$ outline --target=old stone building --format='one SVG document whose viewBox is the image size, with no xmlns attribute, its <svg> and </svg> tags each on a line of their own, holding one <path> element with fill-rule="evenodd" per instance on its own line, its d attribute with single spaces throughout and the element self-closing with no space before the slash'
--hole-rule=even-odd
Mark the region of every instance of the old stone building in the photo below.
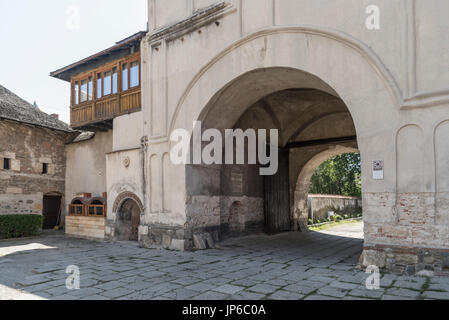
<svg viewBox="0 0 449 320">
<path fill-rule="evenodd" d="M 404 270 L 432 269 L 440 272 L 449 266 L 446 252 L 449 248 L 449 146 L 446 140 L 449 130 L 449 21 L 446 17 L 449 5 L 446 0 L 378 0 L 373 3 L 358 0 L 326 1 L 292 0 L 149 0 L 149 30 L 127 39 L 108 50 L 51 74 L 72 83 L 72 126 L 97 132 L 94 138 L 71 145 L 68 151 L 67 194 L 84 211 L 94 197 L 106 199 L 106 214 L 96 221 L 96 236 L 111 239 L 138 238 L 144 246 L 159 245 L 182 250 L 191 248 L 205 239 L 210 242 L 229 236 L 264 230 L 272 232 L 306 231 L 308 189 L 312 173 L 322 162 L 335 155 L 355 151 L 361 153 L 365 242 L 363 263 Z M 175 129 L 184 129 L 193 134 L 193 121 L 202 121 L 202 129 L 279 129 L 279 170 L 275 176 L 259 176 L 259 165 L 175 165 L 170 159 L 170 152 L 176 143 L 169 138 Z M 140 100 L 121 101 L 130 88 L 131 63 Z"/>
<path fill-rule="evenodd" d="M 48 115 L 0 85 L 0 214 L 42 214 L 44 218 L 44 228 L 52 228 L 57 225 L 60 213 L 64 213 L 65 173 L 66 164 L 65 149 L 65 144 L 77 135 L 68 125 L 57 119 L 57 115 Z"/>
</svg>

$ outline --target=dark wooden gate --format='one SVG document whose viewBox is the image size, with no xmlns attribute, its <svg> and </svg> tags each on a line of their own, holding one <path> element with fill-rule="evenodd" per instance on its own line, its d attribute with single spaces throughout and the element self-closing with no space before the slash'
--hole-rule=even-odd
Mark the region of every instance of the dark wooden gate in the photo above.
<svg viewBox="0 0 449 320">
<path fill-rule="evenodd" d="M 265 231 L 268 233 L 279 233 L 287 231 L 290 231 L 291 227 L 290 218 L 290 206 L 289 183 L 289 149 L 279 149 L 279 163 L 278 172 L 272 176 L 264 176 L 265 210 Z"/>
<path fill-rule="evenodd" d="M 43 229 L 53 229 L 56 225 L 58 223 L 58 219 L 61 207 L 61 196 L 44 196 L 43 201 Z"/>
<path fill-rule="evenodd" d="M 131 219 L 131 232 L 130 241 L 138 241 L 138 230 L 140 223 L 140 212 L 136 204 L 135 207 L 133 209 Z"/>
</svg>

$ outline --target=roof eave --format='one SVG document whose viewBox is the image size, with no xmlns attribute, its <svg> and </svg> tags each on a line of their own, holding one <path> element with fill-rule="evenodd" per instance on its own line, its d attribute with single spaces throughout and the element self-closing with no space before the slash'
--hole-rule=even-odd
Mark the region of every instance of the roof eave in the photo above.
<svg viewBox="0 0 449 320">
<path fill-rule="evenodd" d="M 140 31 L 133 35 L 122 40 L 118 42 L 113 46 L 92 55 L 86 58 L 80 60 L 65 67 L 59 69 L 50 73 L 50 76 L 59 79 L 70 82 L 70 76 L 71 75 L 67 74 L 70 70 L 88 63 L 101 58 L 123 48 L 124 48 L 133 43 L 142 39 L 146 35 L 147 31 Z"/>
<path fill-rule="evenodd" d="M 74 133 L 81 132 L 78 130 L 74 130 L 69 128 L 67 129 L 58 128 L 44 125 L 30 122 L 18 120 L 13 118 L 6 117 L 2 115 L 0 115 L 0 120 L 4 120 L 11 121 L 16 123 L 23 124 L 31 126 L 43 128 L 56 131 L 67 133 Z"/>
</svg>

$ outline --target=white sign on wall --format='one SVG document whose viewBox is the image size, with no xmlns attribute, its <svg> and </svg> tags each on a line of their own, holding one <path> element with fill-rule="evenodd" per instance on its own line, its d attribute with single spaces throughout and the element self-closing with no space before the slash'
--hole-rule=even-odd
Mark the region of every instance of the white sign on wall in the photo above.
<svg viewBox="0 0 449 320">
<path fill-rule="evenodd" d="M 374 160 L 373 163 L 373 179 L 378 180 L 383 180 L 384 178 L 384 161 L 382 160 Z"/>
</svg>

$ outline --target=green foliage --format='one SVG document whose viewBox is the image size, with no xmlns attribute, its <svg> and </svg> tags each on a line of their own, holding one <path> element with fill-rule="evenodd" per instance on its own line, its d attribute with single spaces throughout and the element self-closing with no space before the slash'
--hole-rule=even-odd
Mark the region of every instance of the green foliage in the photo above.
<svg viewBox="0 0 449 320">
<path fill-rule="evenodd" d="M 311 225 L 324 223 L 328 222 L 333 223 L 338 222 L 342 222 L 346 220 L 362 217 L 362 213 L 355 212 L 353 213 L 343 213 L 337 214 L 332 217 L 325 219 L 324 221 L 319 219 L 313 219 L 313 221 L 310 217 L 308 220 L 308 225 Z"/>
<path fill-rule="evenodd" d="M 21 237 L 36 236 L 40 234 L 42 227 L 43 222 L 43 218 L 41 215 L 29 214 L 27 215 L 0 215 L 0 239 L 18 238 Z"/>
<path fill-rule="evenodd" d="M 328 160 L 322 164 L 320 166 L 315 172 L 311 179 L 311 184 L 309 192 L 313 194 L 325 194 L 351 196 L 361 197 L 361 167 L 360 154 L 356 153 L 349 153 L 347 154 L 339 155 Z"/>
<path fill-rule="evenodd" d="M 351 220 L 342 220 L 344 221 L 335 222 L 319 226 L 310 227 L 309 230 L 314 231 L 320 231 L 333 228 L 334 227 L 344 224 L 349 224 L 360 223 L 359 221 Z"/>
<path fill-rule="evenodd" d="M 337 222 L 343 220 L 343 217 L 339 215 L 335 215 L 331 218 L 333 218 L 333 222 Z"/>
</svg>

